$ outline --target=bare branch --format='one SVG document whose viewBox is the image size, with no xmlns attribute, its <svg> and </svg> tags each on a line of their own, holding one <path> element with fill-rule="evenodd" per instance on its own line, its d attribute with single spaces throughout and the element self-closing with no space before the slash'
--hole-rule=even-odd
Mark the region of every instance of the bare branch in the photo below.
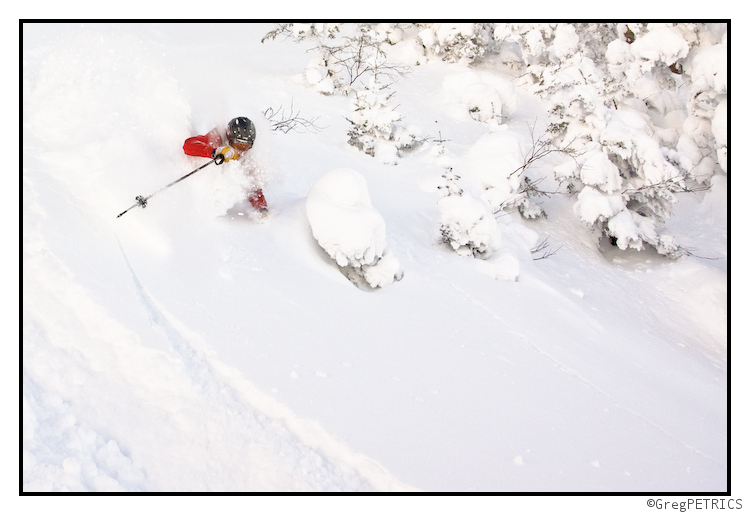
<svg viewBox="0 0 750 515">
<path fill-rule="evenodd" d="M 289 114 L 287 115 L 283 108 L 274 109 L 270 107 L 263 112 L 265 118 L 271 122 L 271 127 L 273 131 L 280 131 L 286 134 L 291 131 L 302 132 L 306 131 L 315 133 L 319 132 L 325 128 L 317 125 L 316 122 L 319 117 L 315 117 L 311 119 L 301 117 L 299 111 L 294 112 L 293 99 L 290 104 Z"/>
<path fill-rule="evenodd" d="M 702 259 L 716 261 L 726 258 L 720 257 L 710 257 L 702 256 L 695 254 L 694 249 L 686 248 L 684 247 L 680 247 L 680 249 L 683 253 L 683 255 L 694 257 L 700 259 Z"/>
<path fill-rule="evenodd" d="M 291 23 L 286 23 L 284 24 L 278 24 L 277 28 L 269 32 L 261 39 L 261 43 L 265 43 L 267 39 L 274 40 L 278 37 L 283 35 L 285 39 L 292 38 Z"/>
<path fill-rule="evenodd" d="M 657 183 L 653 183 L 635 188 L 627 188 L 621 191 L 624 194 L 630 194 L 640 192 L 649 192 L 664 188 L 673 193 L 695 193 L 703 191 L 707 191 L 711 189 L 710 185 L 704 185 L 688 186 L 686 183 L 690 180 L 689 172 L 676 176 Z"/>
<path fill-rule="evenodd" d="M 408 67 L 388 62 L 386 54 L 380 47 L 380 42 L 374 40 L 365 33 L 357 37 L 344 37 L 344 44 L 329 45 L 322 43 L 308 51 L 316 51 L 320 53 L 327 68 L 335 75 L 340 77 L 344 84 L 338 88 L 346 94 L 357 81 L 361 80 L 365 75 L 369 73 L 376 77 L 385 76 L 392 83 L 396 82 L 398 77 L 406 75 L 410 71 Z"/>
<path fill-rule="evenodd" d="M 510 176 L 523 171 L 529 167 L 532 163 L 536 162 L 553 153 L 561 153 L 569 156 L 573 158 L 579 157 L 585 153 L 585 151 L 580 151 L 573 148 L 576 138 L 563 147 L 559 148 L 555 146 L 549 136 L 552 128 L 548 127 L 540 137 L 536 137 L 535 133 L 536 123 L 536 118 L 533 125 L 529 129 L 531 135 L 532 145 L 528 152 L 524 156 L 524 163 L 509 175 Z"/>
<path fill-rule="evenodd" d="M 531 249 L 531 254 L 537 254 L 541 253 L 543 255 L 536 257 L 534 257 L 533 260 L 540 260 L 548 258 L 556 254 L 564 245 L 560 245 L 556 250 L 549 250 L 549 245 L 548 238 L 546 238 L 535 247 Z"/>
</svg>

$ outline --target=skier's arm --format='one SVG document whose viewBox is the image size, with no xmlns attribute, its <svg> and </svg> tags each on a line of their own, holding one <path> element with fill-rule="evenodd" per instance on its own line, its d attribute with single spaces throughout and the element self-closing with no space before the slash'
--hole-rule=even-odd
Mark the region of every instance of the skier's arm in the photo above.
<svg viewBox="0 0 750 515">
<path fill-rule="evenodd" d="M 185 154 L 192 156 L 204 157 L 211 158 L 214 147 L 209 144 L 207 135 L 205 136 L 197 136 L 189 138 L 184 142 L 183 149 Z"/>
<path fill-rule="evenodd" d="M 205 135 L 191 137 L 186 140 L 183 146 L 184 153 L 191 156 L 204 157 L 210 158 L 214 157 L 214 152 L 221 144 L 221 136 L 215 130 Z"/>
</svg>

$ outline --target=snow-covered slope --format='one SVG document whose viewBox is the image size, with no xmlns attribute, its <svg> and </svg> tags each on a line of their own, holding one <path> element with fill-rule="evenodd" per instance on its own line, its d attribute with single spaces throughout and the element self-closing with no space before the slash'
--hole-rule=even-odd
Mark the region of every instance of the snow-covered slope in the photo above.
<svg viewBox="0 0 750 515">
<path fill-rule="evenodd" d="M 725 491 L 727 487 L 727 181 L 717 177 L 710 193 L 682 197 L 668 226 L 695 254 L 674 262 L 649 251 L 600 250 L 572 210 L 575 199 L 555 194 L 544 201 L 549 218 L 526 222 L 511 214 L 499 219 L 504 241 L 488 261 L 459 256 L 441 241 L 437 186 L 444 171 L 429 152 L 416 152 L 390 166 L 347 145 L 348 99 L 320 94 L 303 82 L 309 55 L 292 42 L 260 42 L 269 25 L 44 25 L 23 26 L 23 491 L 393 491 Z M 328 171 L 352 168 L 366 179 L 371 205 L 385 220 L 387 245 L 404 273 L 402 280 L 372 292 L 356 288 L 314 240 L 305 205 L 312 185 Z M 205 132 L 235 116 L 250 116 L 260 128 L 256 147 L 271 213 L 266 223 L 236 213 L 236 183 L 229 168 L 210 167 L 153 198 L 147 207 L 115 218 L 138 195 L 148 195 L 206 161 L 182 155 L 184 138 Z M 466 67 L 441 63 L 417 67 L 395 87 L 401 114 L 430 137 L 448 139 L 453 157 L 461 160 L 488 131 L 487 125 L 457 116 L 443 85 L 460 82 Z M 291 103 L 295 109 L 326 127 L 318 133 L 273 133 L 261 112 Z M 528 124 L 545 111 L 538 101 L 520 91 L 506 129 L 527 138 Z M 533 260 L 527 242 L 538 238 L 559 251 L 546 259 Z M 505 266 L 518 266 L 518 281 L 502 280 Z"/>
</svg>

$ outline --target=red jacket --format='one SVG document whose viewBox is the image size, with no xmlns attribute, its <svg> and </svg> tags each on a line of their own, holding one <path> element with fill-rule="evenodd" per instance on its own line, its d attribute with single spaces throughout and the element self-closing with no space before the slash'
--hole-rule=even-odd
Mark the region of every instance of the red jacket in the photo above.
<svg viewBox="0 0 750 515">
<path fill-rule="evenodd" d="M 215 129 L 205 135 L 201 135 L 188 138 L 183 145 L 183 149 L 185 154 L 192 156 L 212 158 L 212 154 L 215 149 L 225 144 L 220 132 Z"/>
</svg>

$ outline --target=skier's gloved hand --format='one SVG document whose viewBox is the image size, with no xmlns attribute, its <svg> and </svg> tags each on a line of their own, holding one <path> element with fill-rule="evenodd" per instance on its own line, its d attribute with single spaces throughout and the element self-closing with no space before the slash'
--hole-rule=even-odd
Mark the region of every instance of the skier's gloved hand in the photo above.
<svg viewBox="0 0 750 515">
<path fill-rule="evenodd" d="M 229 160 L 236 160 L 240 157 L 237 151 L 233 147 L 229 146 L 225 146 L 214 149 L 212 153 L 212 158 L 219 164 Z"/>
</svg>

